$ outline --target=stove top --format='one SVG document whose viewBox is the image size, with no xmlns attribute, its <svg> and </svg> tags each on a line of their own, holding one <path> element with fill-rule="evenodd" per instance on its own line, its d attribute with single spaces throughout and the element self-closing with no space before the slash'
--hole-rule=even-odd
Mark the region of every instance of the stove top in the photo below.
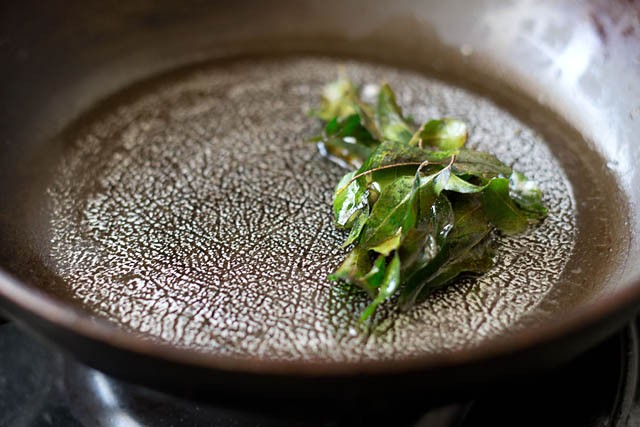
<svg viewBox="0 0 640 427">
<path fill-rule="evenodd" d="M 297 411 L 285 403 L 269 413 L 223 407 L 214 403 L 197 402 L 122 382 L 79 364 L 56 350 L 42 345 L 10 323 L 0 324 L 0 427 L 79 426 L 83 427 L 194 426 L 358 426 L 427 426 L 431 427 L 506 426 L 640 426 L 640 394 L 637 389 L 639 356 L 637 322 L 633 322 L 606 341 L 566 365 L 544 375 L 487 392 L 471 400 L 433 409 L 428 407 L 376 408 L 353 407 L 348 409 L 334 410 L 318 405 L 317 411 Z"/>
</svg>

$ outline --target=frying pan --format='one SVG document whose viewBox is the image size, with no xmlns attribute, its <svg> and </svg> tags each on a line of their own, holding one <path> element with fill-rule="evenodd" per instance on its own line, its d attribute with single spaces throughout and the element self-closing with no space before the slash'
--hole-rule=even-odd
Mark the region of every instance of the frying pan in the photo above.
<svg viewBox="0 0 640 427">
<path fill-rule="evenodd" d="M 135 382 L 181 390 L 297 397 L 362 397 L 443 396 L 513 375 L 551 368 L 606 337 L 634 313 L 640 298 L 640 175 L 639 170 L 640 96 L 640 6 L 635 2 L 476 1 L 374 2 L 150 2 L 142 0 L 120 4 L 104 2 L 16 2 L 2 4 L 0 87 L 2 91 L 0 157 L 0 301 L 3 312 L 24 329 L 102 371 Z M 551 214 L 542 226 L 519 239 L 501 239 L 500 257 L 494 270 L 475 280 L 463 280 L 406 314 L 384 308 L 371 328 L 363 331 L 353 320 L 367 300 L 328 284 L 324 278 L 344 254 L 336 249 L 342 236 L 333 229 L 327 207 L 334 184 L 343 171 L 303 141 L 320 127 L 305 114 L 323 83 L 330 81 L 341 67 L 360 83 L 388 81 L 398 88 L 401 102 L 417 119 L 454 114 L 471 123 L 471 142 L 531 174 L 545 190 Z"/>
</svg>

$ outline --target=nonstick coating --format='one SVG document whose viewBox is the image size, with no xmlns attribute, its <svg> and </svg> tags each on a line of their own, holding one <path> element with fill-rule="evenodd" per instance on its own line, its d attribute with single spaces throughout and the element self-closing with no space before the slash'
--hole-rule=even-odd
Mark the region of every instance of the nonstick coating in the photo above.
<svg viewBox="0 0 640 427">
<path fill-rule="evenodd" d="M 248 59 L 208 64 L 182 73 L 178 71 L 138 89 L 127 90 L 62 136 L 68 145 L 43 198 L 50 231 L 49 270 L 61 278 L 47 289 L 131 330 L 174 345 L 223 355 L 272 359 L 344 361 L 402 359 L 470 347 L 517 327 L 522 317 L 540 315 L 536 308 L 558 282 L 572 253 L 576 235 L 576 210 L 567 178 L 539 135 L 489 102 L 467 92 L 415 74 L 374 65 L 319 58 L 292 57 L 279 59 Z M 359 83 L 387 81 L 396 89 L 400 101 L 418 122 L 446 115 L 464 118 L 472 130 L 469 145 L 491 152 L 541 184 L 551 214 L 541 226 L 519 237 L 501 239 L 495 268 L 476 280 L 466 279 L 404 314 L 393 310 L 393 302 L 381 309 L 370 326 L 359 324 L 358 319 L 369 297 L 332 284 L 326 278 L 347 253 L 339 248 L 346 237 L 332 225 L 331 201 L 334 187 L 346 170 L 322 157 L 308 139 L 322 130 L 319 121 L 306 115 L 325 84 L 341 69 Z M 566 273 L 567 278 L 599 274 L 580 270 Z M 593 231 L 610 240 L 606 226 Z"/>
<path fill-rule="evenodd" d="M 105 8 L 100 4 L 12 6 L 3 15 L 3 124 L 0 217 L 0 295 L 6 312 L 26 328 L 66 349 L 93 366 L 130 379 L 165 386 L 213 387 L 229 380 L 243 379 L 228 388 L 320 394 L 329 390 L 355 394 L 391 382 L 430 391 L 452 389 L 560 362 L 601 338 L 633 312 L 638 296 L 638 146 L 633 139 L 639 113 L 632 102 L 640 87 L 633 75 L 638 48 L 618 3 L 604 15 L 597 2 L 582 5 L 543 3 L 526 7 L 484 1 L 461 9 L 462 2 L 430 2 L 417 7 L 368 4 L 366 17 L 355 24 L 345 17 L 360 10 L 357 3 L 335 5 L 346 13 L 328 14 L 333 5 L 238 3 L 233 7 L 136 2 L 121 9 Z M 335 76 L 336 64 L 344 64 L 358 81 L 387 79 L 400 89 L 401 100 L 420 121 L 434 115 L 459 115 L 472 124 L 471 142 L 500 156 L 541 182 L 551 207 L 550 219 L 522 239 L 503 239 L 498 266 L 482 279 L 464 281 L 408 313 L 380 313 L 380 327 L 365 335 L 354 321 L 365 300 L 339 294 L 323 279 L 344 254 L 333 251 L 341 236 L 330 227 L 330 188 L 342 172 L 302 140 L 319 126 L 304 114 L 321 85 Z"/>
</svg>

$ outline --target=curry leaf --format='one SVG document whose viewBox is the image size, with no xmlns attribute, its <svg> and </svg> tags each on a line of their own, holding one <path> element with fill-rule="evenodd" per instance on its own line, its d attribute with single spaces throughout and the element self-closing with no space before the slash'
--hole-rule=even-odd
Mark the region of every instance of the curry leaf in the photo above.
<svg viewBox="0 0 640 427">
<path fill-rule="evenodd" d="M 329 121 L 335 118 L 342 118 L 353 114 L 356 112 L 353 105 L 352 97 L 356 90 L 352 82 L 345 78 L 341 78 L 323 87 L 321 98 L 320 107 L 311 113 L 324 121 Z"/>
<path fill-rule="evenodd" d="M 335 118 L 328 123 L 327 124 L 324 131 L 328 138 L 347 138 L 347 142 L 350 142 L 354 144 L 358 143 L 370 147 L 374 147 L 378 145 L 378 142 L 366 128 L 361 123 L 361 119 L 359 114 L 353 114 L 341 119 Z"/>
<path fill-rule="evenodd" d="M 355 111 L 357 111 L 359 116 L 361 125 L 378 141 L 383 140 L 381 132 L 376 123 L 374 112 L 372 107 L 364 102 L 358 97 L 354 94 L 352 97 L 352 104 Z"/>
<path fill-rule="evenodd" d="M 332 280 L 349 283 L 365 290 L 373 300 L 360 316 L 361 321 L 371 318 L 379 305 L 392 298 L 404 309 L 422 301 L 432 292 L 452 282 L 461 275 L 485 273 L 493 264 L 495 251 L 493 235 L 495 228 L 508 235 L 520 233 L 547 215 L 540 189 L 524 175 L 514 171 L 491 154 L 464 148 L 469 130 L 462 121 L 451 118 L 430 120 L 414 132 L 413 121 L 405 118 L 390 87 L 386 84 L 381 87 L 375 107 L 362 101 L 355 86 L 345 78 L 326 87 L 316 115 L 326 121 L 323 134 L 313 139 L 330 159 L 358 169 L 345 174 L 338 184 L 334 193 L 333 208 L 335 227 L 350 231 L 343 246 L 352 246 L 341 265 L 328 277 Z"/>
<path fill-rule="evenodd" d="M 357 216 L 353 223 L 349 234 L 343 246 L 346 247 L 358 240 L 363 229 L 368 220 L 369 215 L 368 208 L 363 208 L 357 212 Z"/>
<path fill-rule="evenodd" d="M 509 180 L 506 178 L 493 178 L 482 193 L 483 208 L 490 222 L 498 228 L 499 230 L 508 235 L 513 235 L 523 232 L 527 227 L 529 223 L 527 216 L 523 213 L 509 196 Z"/>
<path fill-rule="evenodd" d="M 509 177 L 512 172 L 511 168 L 507 166 L 491 154 L 479 151 L 464 149 L 459 149 L 457 152 L 456 162 L 453 167 L 455 175 L 464 176 L 471 176 L 479 178 L 485 183 L 493 178 L 500 177 Z"/>
<path fill-rule="evenodd" d="M 333 204 L 334 222 L 337 228 L 350 228 L 353 223 L 356 219 L 356 214 L 368 205 L 368 190 L 356 180 L 351 180 L 356 172 L 350 172 L 345 175 L 338 184 L 334 196 Z"/>
<path fill-rule="evenodd" d="M 394 294 L 398 288 L 401 280 L 400 269 L 400 259 L 397 253 L 393 255 L 393 256 L 389 264 L 386 269 L 383 281 L 380 285 L 378 293 L 372 302 L 363 312 L 360 318 L 361 321 L 365 321 L 373 315 L 378 306 Z"/>
<path fill-rule="evenodd" d="M 371 149 L 365 146 L 355 143 L 348 142 L 343 139 L 337 138 L 330 138 L 318 142 L 319 150 L 330 159 L 339 162 L 343 162 L 354 167 L 360 167 L 364 159 L 368 158 L 371 152 Z"/>
<path fill-rule="evenodd" d="M 384 189 L 373 207 L 367 223 L 367 226 L 363 233 L 362 240 L 360 244 L 385 255 L 398 248 L 400 241 L 400 234 L 402 230 L 403 221 L 406 215 L 409 204 L 413 182 L 413 177 L 409 176 L 405 176 L 397 179 Z"/>
<path fill-rule="evenodd" d="M 379 144 L 372 136 L 368 130 L 362 125 L 358 114 L 353 114 L 343 118 L 336 117 L 329 121 L 325 127 L 323 135 L 311 139 L 312 142 L 317 142 L 321 151 L 333 160 L 342 160 L 347 164 L 356 167 L 360 167 L 365 160 L 369 157 L 373 148 Z"/>
<path fill-rule="evenodd" d="M 485 186 L 480 186 L 472 184 L 465 180 L 452 173 L 446 184 L 444 189 L 450 191 L 467 194 L 474 193 L 478 193 L 484 190 Z"/>
<path fill-rule="evenodd" d="M 547 210 L 542 201 L 542 192 L 534 181 L 528 180 L 525 175 L 519 172 L 513 172 L 509 181 L 509 192 L 510 196 L 521 209 L 525 212 L 527 216 L 537 219 L 541 219 L 547 216 Z"/>
<path fill-rule="evenodd" d="M 487 236 L 491 230 L 491 226 L 483 208 L 481 197 L 477 195 L 473 196 L 466 196 L 464 197 L 458 197 L 453 199 L 452 205 L 455 219 L 452 232 L 449 237 L 448 243 L 452 250 L 456 251 L 474 246 Z"/>
<path fill-rule="evenodd" d="M 466 143 L 468 132 L 466 124 L 460 120 L 449 118 L 435 120 L 431 120 L 423 125 L 411 138 L 409 145 L 413 146 L 417 145 L 421 147 L 432 147 L 439 150 L 450 150 L 460 148 Z"/>
<path fill-rule="evenodd" d="M 341 280 L 350 283 L 355 283 L 362 286 L 367 284 L 362 280 L 370 271 L 372 267 L 372 263 L 367 251 L 358 250 L 356 247 L 354 250 L 350 251 L 340 266 L 333 273 L 328 276 L 328 280 L 336 281 Z M 372 291 L 365 286 L 364 286 L 365 290 Z"/>
<path fill-rule="evenodd" d="M 357 172 L 360 173 L 378 168 L 383 168 L 394 165 L 393 169 L 386 169 L 375 172 L 368 177 L 372 180 L 378 180 L 384 183 L 388 182 L 400 176 L 414 174 L 418 166 L 427 161 L 431 162 L 423 167 L 423 172 L 428 174 L 436 172 L 449 162 L 452 156 L 457 154 L 457 150 L 445 151 L 435 151 L 427 150 L 394 141 L 385 141 L 376 147 L 368 158 Z"/>
<path fill-rule="evenodd" d="M 362 244 L 371 250 L 386 255 L 397 249 L 409 230 L 416 226 L 418 211 L 429 210 L 437 196 L 445 185 L 448 178 L 447 170 L 444 169 L 426 177 L 421 177 L 419 170 L 414 177 L 406 176 L 397 179 L 383 190 L 379 199 L 374 205 L 365 230 Z"/>
<path fill-rule="evenodd" d="M 423 206 L 420 212 L 420 217 L 415 227 L 408 231 L 399 250 L 402 262 L 403 273 L 407 279 L 417 271 L 422 269 L 435 259 L 442 250 L 446 242 L 447 237 L 452 227 L 454 221 L 454 217 L 451 205 L 448 199 L 442 195 L 438 196 L 434 191 L 432 194 L 433 198 L 425 213 L 424 209 L 430 202 L 423 199 Z"/>
<path fill-rule="evenodd" d="M 382 284 L 387 270 L 387 263 L 385 255 L 379 255 L 374 262 L 373 265 L 369 271 L 363 278 L 368 288 L 377 290 Z"/>
<path fill-rule="evenodd" d="M 460 256 L 448 259 L 415 293 L 410 301 L 410 306 L 419 303 L 425 300 L 428 295 L 434 291 L 445 286 L 457 277 L 463 274 L 467 274 L 471 273 L 478 274 L 486 272 L 493 264 L 494 251 L 491 238 L 488 236 Z"/>
<path fill-rule="evenodd" d="M 491 227 L 483 211 L 482 204 L 478 196 L 470 197 L 464 196 L 453 201 L 453 215 L 455 219 L 453 227 L 446 237 L 446 242 L 440 243 L 439 251 L 431 256 L 428 263 L 418 264 L 418 267 L 408 271 L 406 283 L 400 298 L 400 303 L 404 308 L 408 308 L 432 291 L 464 272 L 479 272 L 480 266 L 489 266 L 493 259 L 492 254 L 487 246 L 485 258 L 479 258 L 478 251 L 474 249 L 485 240 L 492 241 L 489 237 Z"/>
<path fill-rule="evenodd" d="M 403 118 L 401 109 L 398 105 L 394 94 L 388 84 L 384 84 L 380 90 L 376 107 L 376 122 L 383 138 L 389 140 L 406 144 L 412 137 L 414 132 L 409 122 Z"/>
</svg>

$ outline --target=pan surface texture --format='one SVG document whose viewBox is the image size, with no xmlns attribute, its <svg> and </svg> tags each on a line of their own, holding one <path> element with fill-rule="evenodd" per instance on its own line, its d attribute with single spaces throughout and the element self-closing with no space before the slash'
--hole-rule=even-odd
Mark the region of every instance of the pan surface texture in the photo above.
<svg viewBox="0 0 640 427">
<path fill-rule="evenodd" d="M 305 114 L 342 61 L 314 59 L 247 60 L 227 65 L 204 66 L 193 72 L 146 88 L 128 101 L 115 101 L 68 139 L 72 146 L 63 158 L 49 187 L 50 267 L 60 278 L 50 290 L 134 331 L 142 332 L 175 345 L 232 355 L 278 359 L 354 360 L 407 357 L 465 347 L 506 331 L 526 313 L 532 311 L 558 281 L 574 246 L 575 216 L 567 180 L 540 137 L 486 101 L 419 76 L 361 64 L 345 64 L 346 72 L 364 82 L 388 81 L 416 106 L 407 108 L 421 122 L 445 114 L 466 118 L 474 131 L 471 143 L 492 152 L 542 183 L 552 215 L 542 226 L 524 236 L 502 241 L 498 265 L 482 278 L 453 287 L 406 313 L 379 312 L 374 331 L 367 335 L 358 324 L 359 313 L 366 307 L 367 298 L 352 292 L 340 292 L 326 278 L 346 254 L 339 248 L 345 235 L 334 230 L 330 209 L 333 189 L 345 170 L 318 155 L 315 145 L 305 141 L 321 127 Z"/>
<path fill-rule="evenodd" d="M 232 389 L 355 393 L 390 383 L 433 391 L 459 388 L 515 372 L 554 365 L 604 337 L 631 314 L 640 299 L 639 227 L 640 146 L 634 136 L 640 131 L 640 100 L 638 23 L 625 17 L 640 10 L 634 3 L 492 2 L 367 3 L 367 12 L 357 24 L 346 18 L 362 9 L 363 3 L 336 4 L 240 2 L 216 5 L 141 1 L 108 11 L 102 4 L 12 5 L 3 14 L 2 118 L 0 228 L 0 303 L 9 316 L 30 331 L 70 351 L 86 363 L 131 380 L 160 385 L 216 386 L 241 377 Z M 390 82 L 404 110 L 420 122 L 436 117 L 459 117 L 470 125 L 469 145 L 491 153 L 541 184 L 550 215 L 541 225 L 518 237 L 500 237 L 496 266 L 480 278 L 464 278 L 405 313 L 383 306 L 367 331 L 356 321 L 368 299 L 333 285 L 325 279 L 347 253 L 339 248 L 344 236 L 333 228 L 330 206 L 333 188 L 345 170 L 321 156 L 307 139 L 320 131 L 320 124 L 306 113 L 316 104 L 322 86 L 336 77 L 340 69 L 361 85 Z M 340 17 L 328 13 L 334 6 L 345 12 Z"/>
</svg>

